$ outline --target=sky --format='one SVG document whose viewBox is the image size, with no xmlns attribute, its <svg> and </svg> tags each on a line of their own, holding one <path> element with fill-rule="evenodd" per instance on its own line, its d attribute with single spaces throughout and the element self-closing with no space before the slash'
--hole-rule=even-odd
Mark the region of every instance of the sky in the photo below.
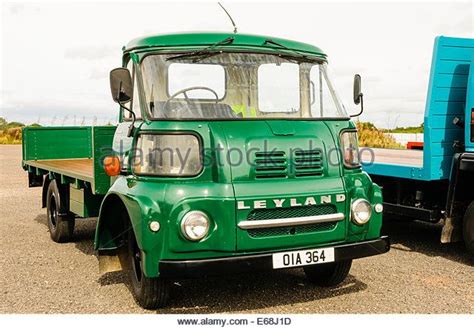
<svg viewBox="0 0 474 329">
<path fill-rule="evenodd" d="M 232 25 L 216 2 L 128 2 L 98 1 L 74 2 L 41 2 L 1 1 L 1 27 L 0 115 L 9 121 L 38 122 L 43 125 L 84 124 L 100 124 L 117 122 L 118 108 L 111 98 L 108 77 L 109 71 L 121 65 L 121 47 L 137 36 L 184 31 L 232 31 Z M 288 38 L 316 45 L 327 53 L 335 84 L 349 112 L 355 113 L 359 109 L 351 102 L 353 77 L 355 73 L 361 73 L 365 111 L 359 120 L 373 122 L 379 127 L 389 128 L 422 124 L 434 38 L 439 35 L 474 38 L 474 10 L 472 1 L 426 2 L 319 2 L 241 2 L 228 0 L 223 3 L 236 22 L 239 32 Z"/>
</svg>

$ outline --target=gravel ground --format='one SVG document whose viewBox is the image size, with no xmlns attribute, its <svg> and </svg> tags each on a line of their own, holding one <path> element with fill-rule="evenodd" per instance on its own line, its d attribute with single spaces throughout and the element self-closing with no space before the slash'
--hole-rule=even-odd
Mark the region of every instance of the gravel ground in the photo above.
<svg viewBox="0 0 474 329">
<path fill-rule="evenodd" d="M 354 261 L 350 275 L 344 284 L 336 288 L 319 288 L 307 283 L 301 269 L 223 277 L 215 279 L 181 281 L 174 284 L 169 306 L 158 313 L 203 313 L 226 312 L 265 313 L 474 313 L 474 260 L 467 253 L 462 244 L 442 245 L 438 242 L 441 228 L 417 223 L 387 223 L 385 230 L 392 238 L 392 250 L 384 255 Z M 0 260 L 0 313 L 147 313 L 136 305 L 129 291 L 126 278 L 119 273 L 99 277 L 97 260 L 93 248 L 93 238 L 96 220 L 77 220 L 75 242 L 64 244 L 55 244 L 50 239 L 46 224 L 45 209 L 41 209 L 41 188 L 27 188 L 27 175 L 21 168 L 21 146 L 0 146 L 0 252 L 3 256 Z"/>
</svg>

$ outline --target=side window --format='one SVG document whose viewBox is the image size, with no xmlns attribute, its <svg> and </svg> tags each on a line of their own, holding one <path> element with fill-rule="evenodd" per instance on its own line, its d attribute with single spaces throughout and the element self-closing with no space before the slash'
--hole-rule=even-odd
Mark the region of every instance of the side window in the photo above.
<svg viewBox="0 0 474 329">
<path fill-rule="evenodd" d="M 311 113 L 312 117 L 339 117 L 338 110 L 336 103 L 334 92 L 328 82 L 328 78 L 323 65 L 315 65 L 311 68 L 310 75 L 311 99 Z"/>
<path fill-rule="evenodd" d="M 130 106 L 130 109 L 135 113 L 137 120 L 142 118 L 141 117 L 141 111 L 139 95 L 138 88 L 137 78 L 134 66 L 132 60 L 129 60 L 127 67 L 130 72 L 132 76 L 133 84 L 133 91 L 132 100 L 130 103 L 126 104 L 126 106 Z M 131 113 L 125 110 L 123 110 L 123 118 L 127 120 L 129 120 L 132 118 Z"/>
</svg>

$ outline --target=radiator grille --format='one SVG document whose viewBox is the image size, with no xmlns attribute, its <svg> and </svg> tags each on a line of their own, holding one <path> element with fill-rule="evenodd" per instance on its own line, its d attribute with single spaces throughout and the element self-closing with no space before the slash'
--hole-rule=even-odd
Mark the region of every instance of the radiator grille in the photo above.
<svg viewBox="0 0 474 329">
<path fill-rule="evenodd" d="M 325 204 L 321 205 L 306 206 L 296 207 L 281 208 L 261 209 L 256 209 L 249 213 L 246 220 L 260 220 L 273 219 L 288 218 L 301 217 L 322 215 L 329 214 L 333 214 L 337 212 L 336 207 L 332 204 Z"/>
<path fill-rule="evenodd" d="M 287 208 L 257 209 L 249 213 L 246 220 L 262 220 L 286 218 L 291 218 L 313 216 L 328 214 L 333 214 L 337 212 L 337 210 L 335 206 L 331 204 L 325 204 L 323 205 L 307 206 Z M 253 238 L 259 238 L 280 236 L 306 234 L 323 231 L 328 231 L 334 229 L 338 223 L 332 222 L 327 223 L 321 223 L 305 225 L 289 226 L 284 227 L 264 228 L 252 229 L 248 230 L 249 236 Z"/>
<path fill-rule="evenodd" d="M 333 223 L 323 223 L 290 227 L 263 228 L 250 230 L 248 232 L 249 236 L 253 238 L 260 238 L 280 236 L 294 235 L 298 235 L 311 233 L 324 231 L 328 231 L 332 230 L 336 227 L 337 223 L 331 222 Z"/>
</svg>

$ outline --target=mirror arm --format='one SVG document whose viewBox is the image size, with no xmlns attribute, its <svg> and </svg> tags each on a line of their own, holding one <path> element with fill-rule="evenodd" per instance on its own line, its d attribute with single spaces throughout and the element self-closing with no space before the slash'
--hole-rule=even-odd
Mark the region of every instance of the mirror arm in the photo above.
<svg viewBox="0 0 474 329">
<path fill-rule="evenodd" d="M 360 93 L 360 102 L 361 108 L 359 113 L 350 115 L 351 118 L 360 116 L 363 112 L 364 111 L 363 100 L 363 95 L 364 94 Z"/>
<path fill-rule="evenodd" d="M 136 116 L 134 112 L 130 109 L 126 107 L 121 104 L 120 103 L 121 108 L 122 108 L 131 113 L 132 119 L 132 121 L 130 125 L 128 130 L 127 137 L 131 137 L 133 135 L 134 125 L 134 124 L 136 120 Z"/>
<path fill-rule="evenodd" d="M 134 125 L 134 124 L 136 120 L 136 116 L 134 112 L 129 108 L 120 103 L 120 101 L 119 100 L 119 104 L 121 108 L 127 111 L 131 114 L 132 118 L 132 121 L 130 125 L 127 133 L 127 137 L 131 137 L 133 135 Z M 120 85 L 117 94 L 117 99 L 120 100 L 120 93 L 122 85 L 122 81 L 121 80 Z"/>
</svg>

